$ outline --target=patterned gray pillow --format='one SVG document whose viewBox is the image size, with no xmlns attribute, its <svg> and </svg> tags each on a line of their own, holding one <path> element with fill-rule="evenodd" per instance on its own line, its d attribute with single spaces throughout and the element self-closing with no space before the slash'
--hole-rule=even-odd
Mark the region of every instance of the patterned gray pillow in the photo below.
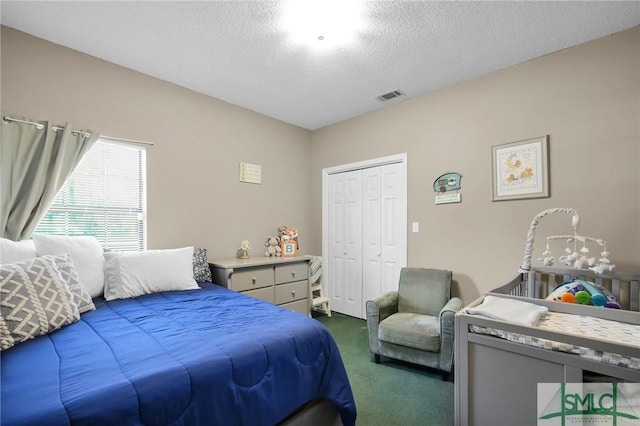
<svg viewBox="0 0 640 426">
<path fill-rule="evenodd" d="M 69 289 L 54 261 L 53 256 L 43 256 L 21 262 L 0 265 L 0 350 L 8 349 L 17 344 L 33 338 L 53 331 L 79 320 L 79 314 L 77 306 Z"/>
<path fill-rule="evenodd" d="M 68 253 L 59 255 L 52 256 L 55 263 L 70 291 L 80 314 L 90 311 L 95 310 L 95 305 L 90 295 L 79 281 L 78 274 L 74 266 L 73 261 Z"/>
<path fill-rule="evenodd" d="M 212 282 L 212 277 L 208 262 L 207 253 L 207 249 L 203 248 L 194 248 L 193 260 L 194 278 L 197 283 L 208 282 Z"/>
</svg>

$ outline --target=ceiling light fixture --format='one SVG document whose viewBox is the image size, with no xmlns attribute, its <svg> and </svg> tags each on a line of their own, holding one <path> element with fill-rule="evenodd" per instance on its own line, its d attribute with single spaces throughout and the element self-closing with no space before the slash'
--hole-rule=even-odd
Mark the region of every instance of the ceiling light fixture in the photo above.
<svg viewBox="0 0 640 426">
<path fill-rule="evenodd" d="M 290 0 L 285 2 L 281 12 L 280 25 L 287 34 L 290 42 L 296 46 L 304 46 L 321 49 L 333 48 L 347 46 L 355 43 L 358 35 L 365 29 L 364 2 L 345 0 L 340 1 L 334 0 Z"/>
</svg>

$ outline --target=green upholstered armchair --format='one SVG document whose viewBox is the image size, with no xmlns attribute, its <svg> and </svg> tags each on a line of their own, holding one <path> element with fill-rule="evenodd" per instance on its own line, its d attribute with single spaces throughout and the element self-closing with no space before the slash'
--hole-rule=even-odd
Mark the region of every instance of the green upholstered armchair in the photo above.
<svg viewBox="0 0 640 426">
<path fill-rule="evenodd" d="M 380 363 L 380 357 L 384 356 L 440 370 L 443 375 L 443 379 L 447 380 L 453 368 L 454 338 L 454 316 L 462 307 L 462 302 L 458 297 L 451 298 L 451 271 L 409 267 L 401 269 L 398 291 L 393 291 L 368 301 L 366 305 L 369 346 L 376 363 Z"/>
</svg>

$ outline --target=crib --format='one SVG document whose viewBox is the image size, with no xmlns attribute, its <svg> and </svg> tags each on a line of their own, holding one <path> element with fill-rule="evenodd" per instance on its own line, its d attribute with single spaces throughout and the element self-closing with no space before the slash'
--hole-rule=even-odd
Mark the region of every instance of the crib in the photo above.
<svg viewBox="0 0 640 426">
<path fill-rule="evenodd" d="M 475 300 L 455 317 L 455 425 L 537 425 L 540 416 L 537 403 L 539 383 L 586 383 L 591 382 L 640 383 L 640 298 L 639 291 L 640 273 L 601 272 L 588 269 L 534 267 L 530 266 L 531 246 L 528 239 L 523 263 L 517 276 L 512 280 Z M 559 285 L 572 279 L 579 279 L 596 283 L 607 289 L 620 303 L 621 309 L 612 309 L 596 306 L 562 303 L 544 299 Z M 466 313 L 479 306 L 489 296 L 505 301 L 525 302 L 534 307 L 546 307 L 548 311 L 541 320 L 533 325 L 525 325 L 511 321 Z"/>
</svg>

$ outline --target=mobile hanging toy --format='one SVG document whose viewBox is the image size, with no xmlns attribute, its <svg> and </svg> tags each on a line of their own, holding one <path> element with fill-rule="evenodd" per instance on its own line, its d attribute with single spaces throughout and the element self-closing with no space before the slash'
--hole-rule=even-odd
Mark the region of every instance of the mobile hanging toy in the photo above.
<svg viewBox="0 0 640 426">
<path fill-rule="evenodd" d="M 530 264 L 536 228 L 542 218 L 547 215 L 557 213 L 564 213 L 572 215 L 572 222 L 573 234 L 569 235 L 553 235 L 546 238 L 547 243 L 541 257 L 536 259 L 546 267 L 550 267 L 554 265 L 555 260 L 550 247 L 550 242 L 554 240 L 564 240 L 566 244 L 563 255 L 558 258 L 559 262 L 568 267 L 576 269 L 589 269 L 598 274 L 614 271 L 615 267 L 610 260 L 606 242 L 599 238 L 581 235 L 577 232 L 580 224 L 580 218 L 576 210 L 568 208 L 557 208 L 543 211 L 534 217 L 531 223 L 525 248 L 525 253 L 520 272 L 525 272 L 530 270 Z M 594 256 L 589 257 L 590 250 L 587 245 L 589 243 L 595 244 L 603 248 L 598 259 Z"/>
<path fill-rule="evenodd" d="M 576 269 L 589 269 L 598 274 L 614 271 L 615 267 L 610 261 L 607 249 L 606 242 L 601 239 L 582 235 L 578 233 L 580 219 L 576 210 L 568 208 L 557 208 L 543 211 L 534 217 L 529 228 L 523 261 L 519 271 L 526 274 L 531 268 L 531 258 L 536 228 L 542 218 L 550 214 L 559 213 L 572 214 L 571 224 L 573 229 L 573 234 L 565 235 L 553 235 L 547 237 L 545 249 L 538 261 L 547 267 L 553 266 L 555 260 L 550 247 L 550 242 L 554 240 L 564 240 L 566 245 L 564 252 L 558 259 L 565 266 Z M 616 309 L 620 309 L 620 305 L 615 298 L 606 288 L 599 284 L 582 280 L 574 279 L 559 284 L 547 297 L 546 300 L 569 303 L 597 306 Z M 595 256 L 589 257 L 588 243 L 595 244 L 601 247 L 600 257 L 596 260 Z"/>
</svg>

